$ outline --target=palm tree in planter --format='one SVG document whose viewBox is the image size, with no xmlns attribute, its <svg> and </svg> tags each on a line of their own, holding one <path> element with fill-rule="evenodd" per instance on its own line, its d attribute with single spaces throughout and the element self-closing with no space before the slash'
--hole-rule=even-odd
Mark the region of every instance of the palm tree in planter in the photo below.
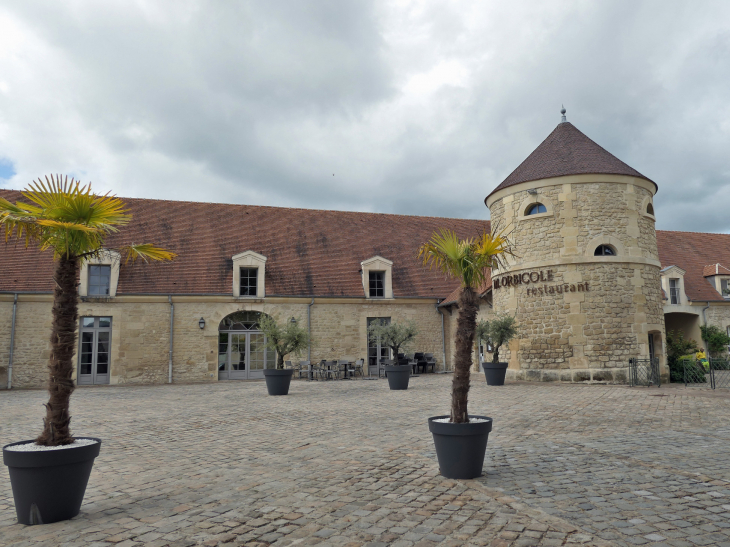
<svg viewBox="0 0 730 547">
<path fill-rule="evenodd" d="M 419 248 L 418 256 L 425 266 L 435 267 L 448 276 L 461 282 L 461 291 L 457 301 L 459 310 L 455 340 L 454 373 L 452 383 L 451 412 L 449 416 L 438 416 L 429 419 L 429 427 L 433 434 L 442 475 L 451 478 L 473 478 L 481 475 L 488 434 L 491 430 L 492 418 L 468 414 L 468 397 L 477 314 L 479 305 L 477 289 L 486 283 L 489 268 L 504 266 L 503 258 L 507 255 L 514 256 L 511 244 L 504 232 L 485 233 L 475 238 L 460 239 L 455 232 L 443 229 L 432 235 L 431 239 Z"/>
<path fill-rule="evenodd" d="M 418 334 L 418 328 L 413 319 L 399 323 L 395 322 L 389 324 L 385 324 L 377 321 L 371 324 L 368 329 L 370 337 L 379 339 L 381 344 L 391 349 L 393 355 L 396 360 L 400 350 L 409 346 Z M 390 390 L 404 390 L 408 388 L 411 368 L 408 366 L 386 366 L 385 369 L 389 384 Z"/>
<path fill-rule="evenodd" d="M 78 514 L 95 456 L 99 455 L 101 440 L 94 438 L 73 438 L 70 429 L 69 401 L 74 388 L 73 374 L 74 370 L 73 356 L 76 349 L 78 318 L 78 283 L 80 267 L 88 260 L 104 256 L 110 249 L 104 246 L 107 236 L 118 231 L 116 227 L 128 224 L 131 218 L 122 201 L 110 195 L 98 196 L 92 193 L 90 185 L 82 186 L 72 179 L 51 176 L 46 182 L 34 181 L 22 194 L 30 203 L 12 203 L 0 198 L 0 226 L 4 228 L 6 241 L 14 235 L 28 245 L 35 244 L 41 251 L 52 250 L 55 262 L 53 306 L 48 388 L 50 396 L 46 408 L 43 431 L 35 441 L 23 441 L 3 447 L 3 461 L 9 468 L 18 519 L 23 524 L 49 523 L 71 518 Z M 116 250 L 127 260 L 172 260 L 176 254 L 149 244 L 132 244 Z"/>
<path fill-rule="evenodd" d="M 264 369 L 264 374 L 269 395 L 287 395 L 294 369 L 284 369 L 284 360 L 286 356 L 293 353 L 298 355 L 309 346 L 311 340 L 307 329 L 300 326 L 296 320 L 288 321 L 281 325 L 272 317 L 262 314 L 259 324 L 259 328 L 266 337 L 267 348 L 277 351 L 277 362 L 276 369 Z"/>
<path fill-rule="evenodd" d="M 493 357 L 491 363 L 486 362 L 482 363 L 485 376 L 488 385 L 499 386 L 504 385 L 504 383 L 508 362 L 499 362 L 499 350 L 502 346 L 507 344 L 517 335 L 518 331 L 515 317 L 507 315 L 500 315 L 486 324 L 487 334 L 489 342 L 493 349 Z"/>
</svg>

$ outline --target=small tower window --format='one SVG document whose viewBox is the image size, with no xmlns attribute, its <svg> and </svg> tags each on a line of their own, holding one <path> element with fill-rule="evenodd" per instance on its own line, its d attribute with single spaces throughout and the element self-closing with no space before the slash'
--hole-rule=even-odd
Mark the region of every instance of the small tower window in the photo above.
<svg viewBox="0 0 730 547">
<path fill-rule="evenodd" d="M 616 256 L 616 252 L 614 248 L 608 245 L 600 245 L 595 249 L 594 256 Z"/>
<path fill-rule="evenodd" d="M 648 203 L 647 206 L 646 210 L 647 214 L 654 216 L 654 211 L 652 203 Z"/>
<path fill-rule="evenodd" d="M 526 215 L 533 215 L 541 213 L 546 213 L 547 211 L 546 206 L 541 203 L 536 203 L 529 206 L 526 212 Z"/>
</svg>

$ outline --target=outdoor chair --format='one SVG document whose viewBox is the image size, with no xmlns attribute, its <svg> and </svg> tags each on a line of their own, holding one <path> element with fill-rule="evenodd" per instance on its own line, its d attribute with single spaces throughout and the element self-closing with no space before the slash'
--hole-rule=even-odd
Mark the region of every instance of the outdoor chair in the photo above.
<svg viewBox="0 0 730 547">
<path fill-rule="evenodd" d="M 424 368 L 424 372 L 427 372 L 427 367 L 431 366 L 431 373 L 435 373 L 436 360 L 435 359 L 432 353 L 425 353 L 424 356 L 426 363 L 425 367 Z"/>
<path fill-rule="evenodd" d="M 303 361 L 300 361 L 297 368 L 296 367 L 298 378 L 300 379 L 302 378 L 302 374 L 305 374 L 309 380 L 309 369 L 310 361 L 306 360 L 301 360 Z"/>
<path fill-rule="evenodd" d="M 381 359 L 380 361 L 380 365 L 378 371 L 378 376 L 381 377 L 381 373 L 382 373 L 382 377 L 387 377 L 387 374 L 384 367 L 388 366 L 392 366 L 394 364 L 393 360 L 387 359 Z"/>
<path fill-rule="evenodd" d="M 294 368 L 292 364 L 292 362 L 287 360 L 287 361 L 284 362 L 284 368 L 287 369 L 292 369 Z"/>
<path fill-rule="evenodd" d="M 336 379 L 339 374 L 338 366 L 336 361 L 325 361 L 324 364 L 323 371 L 326 379 Z"/>
<path fill-rule="evenodd" d="M 416 360 L 417 364 L 417 369 L 425 373 L 427 364 L 424 353 L 422 352 L 415 352 L 414 355 L 414 359 Z"/>
<path fill-rule="evenodd" d="M 412 373 L 417 375 L 418 371 L 417 369 L 418 365 L 418 361 L 415 359 L 414 354 L 407 354 L 406 357 L 406 364 L 412 368 Z"/>
<path fill-rule="evenodd" d="M 348 371 L 350 376 L 354 378 L 358 373 L 362 379 L 363 373 L 364 359 L 359 359 L 353 364 L 349 365 Z"/>
</svg>

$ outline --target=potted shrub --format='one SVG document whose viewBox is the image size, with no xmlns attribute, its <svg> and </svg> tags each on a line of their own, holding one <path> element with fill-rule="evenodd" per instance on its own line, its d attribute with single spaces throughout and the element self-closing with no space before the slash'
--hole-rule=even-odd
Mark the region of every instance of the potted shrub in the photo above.
<svg viewBox="0 0 730 547">
<path fill-rule="evenodd" d="M 259 329 L 265 334 L 267 347 L 277 352 L 277 364 L 275 369 L 264 369 L 264 375 L 269 395 L 288 395 L 290 385 L 294 370 L 284 368 L 284 360 L 286 356 L 293 353 L 298 355 L 309 346 L 310 340 L 307 329 L 300 327 L 296 319 L 289 320 L 280 326 L 274 318 L 262 314 L 259 324 Z"/>
<path fill-rule="evenodd" d="M 14 205 L 0 197 L 0 226 L 4 228 L 6 239 L 14 235 L 37 245 L 41 251 L 52 250 L 55 262 L 51 344 L 48 391 L 50 395 L 46 408 L 43 431 L 36 439 L 17 442 L 3 447 L 3 462 L 8 466 L 18 521 L 22 524 L 44 524 L 72 518 L 79 512 L 94 460 L 100 451 L 101 440 L 93 437 L 73 437 L 70 430 L 69 399 L 75 388 L 73 378 L 78 322 L 78 283 L 80 266 L 89 259 L 101 256 L 110 248 L 103 246 L 108 235 L 118 231 L 116 227 L 128 224 L 131 218 L 122 201 L 111 195 L 97 196 L 92 194 L 90 185 L 81 187 L 77 181 L 51 176 L 50 180 L 34 182 L 22 194 L 30 203 L 19 202 Z M 171 260 L 176 254 L 149 244 L 123 246 L 118 250 L 128 260 Z"/>
<path fill-rule="evenodd" d="M 443 229 L 433 235 L 429 241 L 420 247 L 418 255 L 425 265 L 438 268 L 447 275 L 460 281 L 461 289 L 457 302 L 459 309 L 455 341 L 454 370 L 451 394 L 451 415 L 430 417 L 428 421 L 433 437 L 441 473 L 446 478 L 470 479 L 481 475 L 488 437 L 492 427 L 492 418 L 480 415 L 469 415 L 468 410 L 468 398 L 476 322 L 476 318 L 479 306 L 477 289 L 485 285 L 488 268 L 502 265 L 502 259 L 506 254 L 513 255 L 510 243 L 503 232 L 485 233 L 476 238 L 459 239 L 455 232 Z"/>
<path fill-rule="evenodd" d="M 502 386 L 504 383 L 508 362 L 499 362 L 499 348 L 506 344 L 517 335 L 517 328 L 515 324 L 515 318 L 508 315 L 501 315 L 487 323 L 488 340 L 493 349 L 493 357 L 492 362 L 483 362 L 482 365 L 484 371 L 487 384 L 493 386 Z"/>
<path fill-rule="evenodd" d="M 392 352 L 393 356 L 398 356 L 400 349 L 404 349 L 410 345 L 418 334 L 418 328 L 414 321 L 411 320 L 400 323 L 383 324 L 377 321 L 370 325 L 369 329 L 369 335 L 380 340 L 381 345 L 387 346 Z M 385 366 L 386 376 L 391 390 L 407 390 L 412 368 L 408 365 L 401 365 Z"/>
</svg>

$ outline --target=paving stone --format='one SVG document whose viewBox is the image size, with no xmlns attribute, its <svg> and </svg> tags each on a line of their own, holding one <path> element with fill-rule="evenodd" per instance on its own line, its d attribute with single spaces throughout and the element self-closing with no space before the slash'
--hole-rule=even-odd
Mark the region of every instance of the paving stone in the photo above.
<svg viewBox="0 0 730 547">
<path fill-rule="evenodd" d="M 386 381 L 294 382 L 289 397 L 268 397 L 262 382 L 225 382 L 203 385 L 93 387 L 78 389 L 71 400 L 76 433 L 104 438 L 80 515 L 71 521 L 40 527 L 17 526 L 6 468 L 0 468 L 0 544 L 15 547 L 44 544 L 77 546 L 112 545 L 120 546 L 265 545 L 375 546 L 488 545 L 502 546 L 613 545 L 730 545 L 730 463 L 725 455 L 730 429 L 722 425 L 730 407 L 730 396 L 704 397 L 701 390 L 670 387 L 659 390 L 608 386 L 515 383 L 489 388 L 478 375 L 474 375 L 469 407 L 492 416 L 496 423 L 489 439 L 484 476 L 473 481 L 453 481 L 440 477 L 426 417 L 447 412 L 450 376 L 421 375 L 406 392 L 389 392 Z M 10 441 L 33 437 L 41 416 L 29 411 L 46 401 L 44 391 L 0 392 L 3 439 Z"/>
</svg>

